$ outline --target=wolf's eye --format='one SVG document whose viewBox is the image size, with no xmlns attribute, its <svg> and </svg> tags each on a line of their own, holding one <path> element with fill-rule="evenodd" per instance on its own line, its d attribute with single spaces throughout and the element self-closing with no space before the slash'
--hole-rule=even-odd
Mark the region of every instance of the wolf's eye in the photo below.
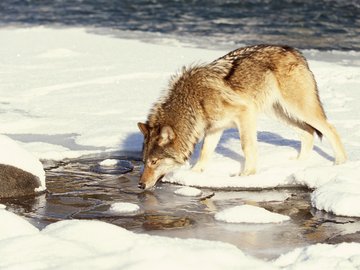
<svg viewBox="0 0 360 270">
<path fill-rule="evenodd" d="M 158 162 L 158 159 L 153 159 L 152 161 L 151 159 L 151 164 L 154 165 Z"/>
</svg>

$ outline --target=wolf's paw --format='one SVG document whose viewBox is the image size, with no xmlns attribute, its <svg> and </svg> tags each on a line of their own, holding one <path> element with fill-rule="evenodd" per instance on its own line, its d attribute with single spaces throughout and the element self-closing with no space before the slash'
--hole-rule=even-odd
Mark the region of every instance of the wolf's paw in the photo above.
<svg viewBox="0 0 360 270">
<path fill-rule="evenodd" d="M 335 163 L 335 165 L 340 165 L 346 162 L 347 159 L 345 155 L 344 157 L 336 158 Z"/>
<path fill-rule="evenodd" d="M 248 170 L 244 170 L 244 171 L 240 173 L 240 176 L 247 176 L 252 175 L 256 173 L 256 169 L 246 169 Z"/>
<path fill-rule="evenodd" d="M 204 171 L 204 167 L 202 165 L 196 164 L 191 168 L 191 170 L 192 172 L 201 173 Z"/>
<path fill-rule="evenodd" d="M 293 157 L 289 157 L 288 160 L 293 161 L 297 161 L 302 162 L 307 160 L 307 157 L 299 156 L 291 156 Z"/>
</svg>

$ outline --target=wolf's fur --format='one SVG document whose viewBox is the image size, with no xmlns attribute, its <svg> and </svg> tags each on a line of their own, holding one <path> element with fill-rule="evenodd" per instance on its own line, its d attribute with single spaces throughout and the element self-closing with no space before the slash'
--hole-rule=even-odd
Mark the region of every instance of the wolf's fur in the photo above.
<svg viewBox="0 0 360 270">
<path fill-rule="evenodd" d="M 306 60 L 300 52 L 287 46 L 258 45 L 238 49 L 208 64 L 183 68 L 180 74 L 171 79 L 168 92 L 154 105 L 148 117 L 146 124 L 139 123 L 139 127 L 145 136 L 143 154 L 145 169 L 140 181 L 140 186 L 144 188 L 151 188 L 160 177 L 186 161 L 191 155 L 197 142 L 205 136 L 200 157 L 193 169 L 197 171 L 202 171 L 215 148 L 224 130 L 234 126 L 238 128 L 241 136 L 241 144 L 245 158 L 245 163 L 241 175 L 248 175 L 256 173 L 257 151 L 257 141 L 256 120 L 259 113 L 264 112 L 270 112 L 297 130 L 300 136 L 301 148 L 298 158 L 305 158 L 313 148 L 314 131 L 320 136 L 324 134 L 329 140 L 335 153 L 335 164 L 346 162 L 346 155 L 338 134 L 333 126 L 328 123 L 318 95 L 317 87 L 313 74 L 310 70 Z"/>
</svg>

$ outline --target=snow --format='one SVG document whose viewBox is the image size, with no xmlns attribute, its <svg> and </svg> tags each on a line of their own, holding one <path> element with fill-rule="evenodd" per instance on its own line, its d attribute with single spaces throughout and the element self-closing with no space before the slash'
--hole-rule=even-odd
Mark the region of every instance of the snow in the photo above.
<svg viewBox="0 0 360 270">
<path fill-rule="evenodd" d="M 110 212 L 122 214 L 130 213 L 134 213 L 139 211 L 140 209 L 141 208 L 137 205 L 132 203 L 122 202 L 118 202 L 111 204 L 111 205 L 109 209 Z"/>
<path fill-rule="evenodd" d="M 40 186 L 34 190 L 37 191 L 42 191 L 46 189 L 45 178 L 45 172 L 43 168 L 42 163 L 32 154 L 28 151 L 21 147 L 18 143 L 4 135 L 0 135 L 0 164 L 10 165 L 16 167 L 32 174 L 38 177 L 40 181 Z"/>
<path fill-rule="evenodd" d="M 191 187 L 183 187 L 174 191 L 175 194 L 185 196 L 193 197 L 200 196 L 202 193 L 203 192 L 199 189 Z"/>
<path fill-rule="evenodd" d="M 110 166 L 108 167 L 115 166 L 118 162 L 118 160 L 114 159 L 107 159 L 102 161 L 98 164 L 101 166 L 107 167 Z"/>
<path fill-rule="evenodd" d="M 0 211 L 2 223 L 12 223 L 18 235 L 8 234 L 1 234 L 0 243 L 0 269 L 7 269 L 144 269 L 193 269 L 196 264 L 207 269 L 235 269 L 239 268 L 250 269 L 277 269 L 270 264 L 246 255 L 235 246 L 225 243 L 191 239 L 186 240 L 175 238 L 159 237 L 133 233 L 117 226 L 98 221 L 73 220 L 56 222 L 39 231 L 26 221 L 19 217 L 12 219 L 14 215 L 1 208 Z"/>
<path fill-rule="evenodd" d="M 5 136 L 0 137 L 1 150 L 0 159 L 39 176 L 44 189 L 44 171 L 38 159 L 54 159 L 75 158 L 82 155 L 110 151 L 140 152 L 143 138 L 135 123 L 145 120 L 149 110 L 167 84 L 169 77 L 183 65 L 211 61 L 223 55 L 226 51 L 186 48 L 182 44 L 164 45 L 147 44 L 136 40 L 127 40 L 87 32 L 83 29 L 51 29 L 38 27 L 19 29 L 0 29 L 1 50 L 0 79 L 0 124 L 2 132 L 20 143 L 21 147 Z M 337 215 L 360 216 L 359 172 L 360 166 L 360 115 L 358 110 L 360 97 L 360 52 L 320 52 L 312 50 L 305 53 L 317 80 L 321 99 L 330 122 L 336 127 L 345 147 L 350 160 L 345 164 L 334 167 L 332 150 L 326 138 L 321 141 L 316 139 L 314 150 L 307 161 L 295 161 L 300 145 L 296 134 L 285 125 L 264 117 L 259 117 L 258 130 L 259 151 L 258 174 L 246 177 L 238 177 L 243 159 L 237 130 L 226 130 L 207 169 L 201 174 L 189 170 L 198 155 L 198 148 L 189 164 L 163 178 L 167 182 L 196 187 L 259 189 L 287 186 L 304 186 L 314 189 L 311 198 L 312 205 L 318 209 L 331 212 Z M 182 269 L 200 265 L 205 268 L 216 269 L 268 269 L 280 267 L 293 268 L 319 268 L 317 263 L 322 261 L 326 268 L 360 267 L 360 244 L 317 245 L 295 250 L 285 255 L 273 263 L 260 261 L 244 254 L 234 246 L 222 243 L 189 239 L 185 240 L 134 234 L 124 229 L 98 221 L 67 221 L 54 223 L 39 232 L 36 228 L 0 207 L 1 220 L 0 231 L 0 268 L 56 269 L 118 269 L 169 268 Z M 260 220 L 272 219 L 275 213 L 268 213 L 261 209 L 239 214 L 245 207 L 238 206 L 226 219 L 235 220 L 241 216 L 248 221 L 260 210 Z M 286 199 L 285 195 L 277 200 Z"/>
<path fill-rule="evenodd" d="M 23 147 L 39 158 L 52 159 L 76 158 L 82 155 L 107 151 L 140 152 L 143 138 L 135 123 L 145 120 L 152 103 L 158 99 L 162 90 L 166 88 L 169 77 L 183 65 L 210 61 L 224 55 L 226 51 L 186 48 L 182 44 L 164 45 L 147 44 L 136 40 L 127 40 L 87 32 L 83 29 L 51 29 L 39 27 L 19 29 L 0 29 L 2 44 L 1 56 L 0 107 L 2 132 L 21 142 Z M 342 215 L 359 215 L 360 204 L 351 205 L 351 213 L 341 204 L 359 199 L 358 193 L 350 192 L 347 186 L 360 182 L 359 176 L 356 172 L 360 167 L 360 116 L 358 109 L 360 78 L 360 52 L 322 52 L 311 50 L 305 52 L 318 83 L 320 96 L 329 120 L 337 129 L 350 159 L 345 165 L 333 166 L 333 153 L 327 139 L 316 140 L 314 150 L 307 161 L 295 161 L 300 145 L 297 135 L 287 126 L 264 116 L 259 118 L 258 126 L 259 156 L 257 175 L 238 177 L 243 161 L 238 132 L 230 129 L 225 132 L 207 169 L 201 174 L 189 170 L 198 155 L 198 149 L 188 165 L 175 172 L 164 177 L 163 181 L 187 186 L 216 188 L 257 189 L 291 186 L 304 186 L 316 189 L 321 187 L 322 196 L 312 196 L 312 203 L 316 208 Z M 337 188 L 330 192 L 325 186 L 335 181 Z M 344 201 L 348 194 L 353 200 Z"/>
<path fill-rule="evenodd" d="M 287 216 L 276 213 L 273 213 L 263 208 L 250 205 L 241 205 L 226 209 L 216 213 L 215 218 L 216 220 L 225 222 L 230 223 L 280 223 L 291 219 Z"/>
<path fill-rule="evenodd" d="M 345 173 L 338 177 L 336 177 L 331 181 L 315 190 L 311 196 L 312 206 L 318 209 L 333 213 L 337 215 L 348 216 L 353 216 L 360 217 L 360 209 L 359 205 L 360 197 L 360 183 L 359 178 L 355 177 L 359 172 L 358 167 L 354 167 L 351 171 L 350 168 L 345 175 Z"/>
<path fill-rule="evenodd" d="M 337 245 L 319 244 L 314 245 L 304 248 L 299 248 L 281 256 L 273 263 L 280 267 L 288 269 L 359 269 L 360 265 L 360 243 L 342 243 Z"/>
<path fill-rule="evenodd" d="M 33 226 L 28 222 L 15 214 L 5 210 L 5 206 L 4 205 L 0 205 L 0 221 L 1 219 L 0 226 L 0 244 L 3 239 L 5 239 L 13 237 L 19 237 L 25 235 L 33 234 L 38 232 L 39 230 Z"/>
<path fill-rule="evenodd" d="M 233 245 L 220 242 L 192 239 L 182 239 L 136 234 L 120 227 L 100 221 L 74 220 L 61 221 L 48 225 L 41 232 L 27 221 L 0 207 L 0 216 L 1 220 L 0 229 L 0 269 L 7 269 L 145 269 L 193 269 L 199 266 L 208 269 L 322 269 L 355 269 L 360 267 L 360 243 L 344 243 L 336 245 L 319 244 L 296 249 L 271 262 L 263 261 L 247 255 Z"/>
</svg>

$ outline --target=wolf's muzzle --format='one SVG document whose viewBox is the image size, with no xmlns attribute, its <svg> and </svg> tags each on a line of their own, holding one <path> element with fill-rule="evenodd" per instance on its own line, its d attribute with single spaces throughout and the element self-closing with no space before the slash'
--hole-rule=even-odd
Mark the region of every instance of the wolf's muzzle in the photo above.
<svg viewBox="0 0 360 270">
<path fill-rule="evenodd" d="M 138 188 L 143 189 L 147 188 L 145 187 L 147 186 L 143 183 L 139 183 L 138 186 Z"/>
</svg>

